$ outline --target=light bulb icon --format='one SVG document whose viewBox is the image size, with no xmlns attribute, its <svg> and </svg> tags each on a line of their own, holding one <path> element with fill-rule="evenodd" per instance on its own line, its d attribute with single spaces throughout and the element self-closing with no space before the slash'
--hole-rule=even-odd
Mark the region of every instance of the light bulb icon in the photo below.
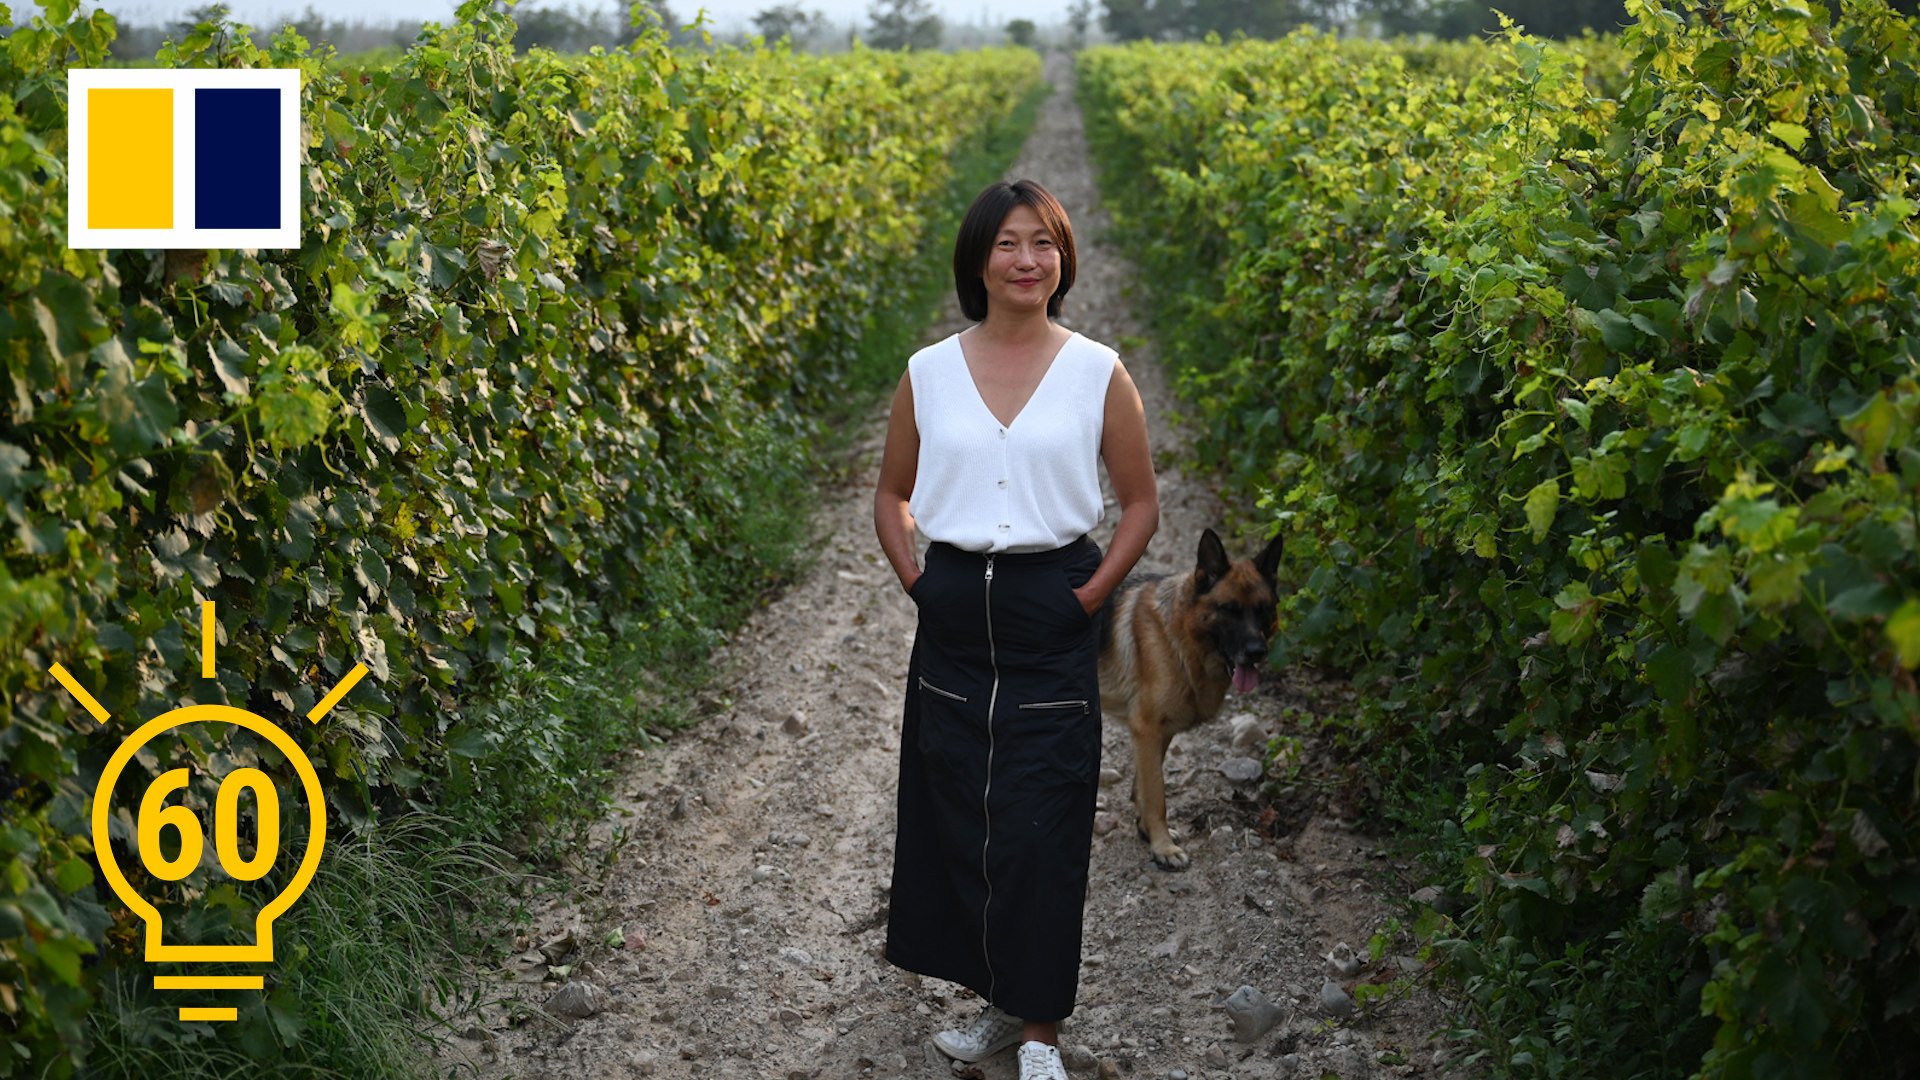
<svg viewBox="0 0 1920 1080">
<path fill-rule="evenodd" d="M 145 959 L 150 962 L 272 962 L 274 949 L 273 922 L 290 908 L 311 882 L 323 850 L 327 825 L 323 796 L 313 764 L 301 747 L 275 723 L 246 710 L 222 704 L 194 704 L 177 708 L 149 720 L 126 738 L 110 757 L 95 788 L 92 810 L 92 843 L 104 878 L 116 894 L 145 923 Z M 252 944 L 210 944 L 168 940 L 168 928 L 158 906 L 132 886 L 111 845 L 109 831 L 115 787 L 129 761 L 153 739 L 174 729 L 197 724 L 250 731 L 279 751 L 296 771 L 306 810 L 305 848 L 287 885 L 257 912 Z M 260 769 L 240 766 L 221 778 L 213 804 L 211 845 L 220 869 L 239 882 L 265 878 L 280 859 L 282 839 L 280 795 L 270 776 Z M 201 866 L 209 838 L 191 807 L 167 801 L 188 788 L 190 771 L 183 767 L 165 771 L 141 793 L 135 823 L 138 858 L 152 878 L 164 883 L 183 880 Z M 156 990 L 209 990 L 264 989 L 264 975 L 155 975 Z M 316 724 L 365 676 L 366 666 L 358 664 L 306 714 Z M 57 662 L 48 670 L 102 725 L 111 715 Z M 215 603 L 202 602 L 202 678 L 214 679 Z M 181 1005 L 178 1010 L 180 1020 L 235 1020 L 237 1007 Z M 255 826 L 251 857 L 242 854 L 241 800 L 250 796 Z M 166 857 L 160 839 L 168 829 L 176 833 L 177 851 Z"/>
</svg>

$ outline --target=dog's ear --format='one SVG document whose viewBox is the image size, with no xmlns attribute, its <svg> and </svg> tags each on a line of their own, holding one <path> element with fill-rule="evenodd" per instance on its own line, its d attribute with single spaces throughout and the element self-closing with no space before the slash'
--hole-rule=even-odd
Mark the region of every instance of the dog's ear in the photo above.
<svg viewBox="0 0 1920 1080">
<path fill-rule="evenodd" d="M 1203 595 L 1229 572 L 1230 564 L 1223 544 L 1215 531 L 1208 527 L 1203 532 L 1199 545 L 1195 581 L 1195 596 Z"/>
<path fill-rule="evenodd" d="M 1277 568 L 1283 552 L 1283 534 L 1275 534 L 1266 544 L 1255 558 L 1254 564 L 1270 588 L 1277 589 Z"/>
</svg>

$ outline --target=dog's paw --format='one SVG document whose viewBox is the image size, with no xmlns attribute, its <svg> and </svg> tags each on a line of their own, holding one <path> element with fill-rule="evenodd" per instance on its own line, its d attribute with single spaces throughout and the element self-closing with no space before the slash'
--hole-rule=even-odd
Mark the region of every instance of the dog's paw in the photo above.
<svg viewBox="0 0 1920 1080">
<path fill-rule="evenodd" d="M 1162 847 L 1153 847 L 1152 852 L 1152 862 L 1161 869 L 1171 871 L 1184 871 L 1190 866 L 1190 857 L 1176 844 L 1169 843 Z"/>
</svg>

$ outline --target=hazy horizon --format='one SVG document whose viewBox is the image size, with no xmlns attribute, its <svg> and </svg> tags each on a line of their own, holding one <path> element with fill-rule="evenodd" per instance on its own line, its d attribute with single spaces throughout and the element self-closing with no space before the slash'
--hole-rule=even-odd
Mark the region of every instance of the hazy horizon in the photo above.
<svg viewBox="0 0 1920 1080">
<path fill-rule="evenodd" d="M 457 0 L 332 0 L 310 5 L 327 20 L 386 25 L 401 21 L 452 22 Z M 1041 24 L 1066 22 L 1068 0 L 1036 5 L 1018 0 L 964 0 L 944 4 L 935 0 L 931 8 L 950 25 L 1002 25 L 1016 18 L 1027 18 Z M 665 0 L 676 17 L 690 23 L 699 9 L 707 10 L 710 28 L 716 31 L 751 30 L 752 16 L 782 0 Z M 209 0 L 136 0 L 129 2 L 86 6 L 104 8 L 126 23 L 148 26 L 175 21 Z M 271 29 L 304 13 L 307 0 L 225 0 L 236 20 L 259 29 Z M 869 0 L 792 0 L 808 11 L 820 10 L 836 25 L 867 24 Z M 616 6 L 608 0 L 595 4 L 576 1 L 517 5 L 519 9 L 555 7 L 571 11 L 583 5 L 589 10 L 606 10 Z"/>
</svg>

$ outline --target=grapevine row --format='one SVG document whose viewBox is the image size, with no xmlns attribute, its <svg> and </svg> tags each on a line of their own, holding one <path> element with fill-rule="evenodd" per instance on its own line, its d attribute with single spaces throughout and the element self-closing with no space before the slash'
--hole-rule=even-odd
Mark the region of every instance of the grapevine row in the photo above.
<svg viewBox="0 0 1920 1080">
<path fill-rule="evenodd" d="M 686 566 L 733 550 L 747 478 L 801 461 L 818 411 L 848 393 L 846 368 L 946 193 L 952 158 L 1040 85 L 1037 54 L 1009 48 L 962 55 L 670 49 L 657 27 L 617 53 L 515 55 L 508 16 L 472 1 L 388 68 L 329 63 L 288 28 L 263 47 L 209 25 L 162 49 L 157 65 L 301 68 L 303 246 L 289 251 L 67 251 L 66 68 L 102 65 L 114 20 L 59 0 L 0 44 L 0 351 L 9 377 L 0 411 L 0 702 L 0 995 L 8 1021 L 0 1056 L 57 1074 L 82 1060 L 84 1015 L 105 963 L 139 963 L 135 928 L 94 873 L 85 809 L 100 765 L 134 723 L 189 699 L 233 704 L 287 723 L 320 767 L 332 812 L 352 823 L 383 805 L 430 804 L 446 786 L 473 788 L 515 754 L 486 704 L 506 673 L 569 654 L 584 634 L 623 614 L 670 625 L 688 604 Z M 218 681 L 196 678 L 201 600 L 218 601 Z M 323 726 L 302 718 L 358 662 L 372 670 Z M 199 873 L 179 883 L 136 882 L 215 920 Z M 115 717 L 102 729 L 48 674 L 57 661 Z M 136 766 L 157 776 L 196 749 L 184 743 Z M 197 773 L 189 803 L 207 807 L 218 778 Z"/>
<path fill-rule="evenodd" d="M 1158 284 L 1160 329 L 1205 437 L 1203 453 L 1288 541 L 1280 656 L 1346 668 L 1367 696 L 1344 735 L 1385 779 L 1425 807 L 1443 882 L 1469 902 L 1435 941 L 1463 989 L 1479 1056 L 1522 1076 L 1806 1076 L 1897 1063 L 1920 1018 L 1920 784 L 1920 542 L 1920 253 L 1913 186 L 1920 145 L 1920 37 L 1878 0 L 1821 3 L 1629 0 L 1634 23 L 1620 37 L 1554 46 L 1512 28 L 1492 43 L 1414 47 L 1298 33 L 1286 39 L 1091 49 L 1079 61 L 1090 131 L 1126 238 Z"/>
</svg>

